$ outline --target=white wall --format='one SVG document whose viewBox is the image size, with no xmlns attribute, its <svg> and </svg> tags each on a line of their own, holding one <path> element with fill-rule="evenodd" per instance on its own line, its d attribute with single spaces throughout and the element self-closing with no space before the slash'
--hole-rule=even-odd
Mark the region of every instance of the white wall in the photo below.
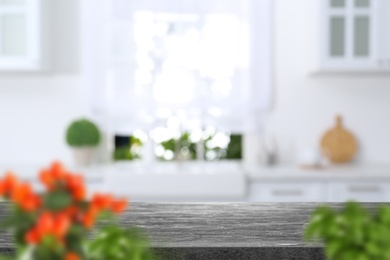
<svg viewBox="0 0 390 260">
<path fill-rule="evenodd" d="M 285 163 L 293 162 L 298 151 L 304 147 L 317 145 L 322 133 L 333 124 L 334 115 L 340 112 L 345 118 L 346 126 L 354 132 L 359 140 L 361 151 L 358 161 L 370 163 L 390 163 L 390 116 L 386 115 L 390 108 L 390 75 L 328 75 L 310 76 L 312 55 L 312 35 L 308 30 L 313 21 L 310 15 L 313 0 L 275 0 L 275 82 L 274 105 L 270 121 L 277 138 L 281 161 Z M 57 0 L 53 2 L 52 22 L 53 70 L 47 73 L 31 74 L 0 74 L 0 164 L 21 162 L 28 163 L 46 163 L 52 159 L 71 160 L 70 153 L 64 141 L 64 130 L 70 120 L 86 114 L 87 108 L 80 72 L 78 0 Z"/>
<path fill-rule="evenodd" d="M 390 109 L 390 74 L 375 75 L 371 74 L 329 75 L 310 75 L 314 53 L 312 37 L 315 36 L 312 25 L 316 23 L 312 14 L 315 9 L 314 0 L 296 0 L 292 1 L 275 0 L 275 19 L 276 23 L 275 34 L 275 42 L 276 46 L 275 55 L 275 100 L 272 121 L 280 145 L 282 161 L 291 162 L 296 156 L 297 152 L 304 147 L 317 145 L 324 131 L 333 125 L 335 115 L 340 112 L 344 117 L 346 127 L 353 131 L 359 140 L 360 150 L 358 161 L 369 163 L 390 163 L 390 117 L 388 113 Z"/>
<path fill-rule="evenodd" d="M 64 132 L 67 125 L 72 119 L 85 115 L 86 110 L 83 87 L 81 83 L 79 59 L 79 15 L 78 0 L 55 0 L 52 7 L 50 30 L 51 59 L 52 65 L 50 71 L 42 73 L 0 73 L 0 164 L 29 163 L 47 164 L 51 159 L 60 159 L 64 161 L 71 161 L 71 155 L 64 142 Z"/>
</svg>

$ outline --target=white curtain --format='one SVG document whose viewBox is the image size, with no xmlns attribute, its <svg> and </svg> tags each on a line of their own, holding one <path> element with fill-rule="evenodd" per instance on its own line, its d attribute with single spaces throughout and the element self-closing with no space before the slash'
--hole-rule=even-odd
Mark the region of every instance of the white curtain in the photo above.
<svg viewBox="0 0 390 260">
<path fill-rule="evenodd" d="M 184 127 L 196 127 L 208 125 L 234 132 L 253 132 L 262 127 L 264 115 L 271 105 L 273 68 L 272 63 L 272 0 L 82 0 L 83 33 L 83 70 L 86 84 L 89 90 L 90 105 L 94 113 L 109 119 L 110 127 L 116 132 L 129 134 L 136 129 L 148 129 L 165 124 L 164 119 L 173 114 L 182 118 Z M 203 57 L 201 52 L 193 54 L 189 59 L 196 59 L 197 68 L 192 70 L 172 71 L 173 76 L 166 72 L 164 76 L 154 80 L 154 87 L 144 89 L 137 86 L 137 79 L 148 81 L 149 75 L 142 72 L 139 68 L 138 49 L 144 46 L 138 42 L 136 36 L 140 28 L 142 33 L 143 20 L 148 14 L 175 15 L 191 20 L 193 16 L 195 25 L 199 24 L 197 18 L 201 17 L 203 21 L 212 15 L 223 15 L 236 18 L 237 23 L 226 21 L 226 25 L 221 27 L 221 35 L 237 43 L 235 46 L 230 40 L 226 45 L 241 47 L 234 50 L 237 54 L 228 57 L 236 60 L 234 71 L 228 81 L 223 78 L 216 80 L 206 76 L 208 70 L 217 73 L 221 63 L 215 62 L 220 54 L 221 60 L 225 59 L 223 49 L 225 45 L 215 46 L 209 53 L 211 57 Z M 182 89 L 169 84 L 172 78 L 183 83 Z M 188 49 L 183 51 L 183 56 L 191 54 L 191 42 Z M 193 76 L 206 75 L 193 82 Z M 192 30 L 190 21 L 185 26 Z M 140 21 L 137 25 L 137 15 L 141 15 Z M 233 38 L 229 38 L 229 33 L 235 33 Z M 160 66 L 165 66 L 170 63 L 165 61 Z M 158 65 L 154 62 L 154 68 Z"/>
</svg>

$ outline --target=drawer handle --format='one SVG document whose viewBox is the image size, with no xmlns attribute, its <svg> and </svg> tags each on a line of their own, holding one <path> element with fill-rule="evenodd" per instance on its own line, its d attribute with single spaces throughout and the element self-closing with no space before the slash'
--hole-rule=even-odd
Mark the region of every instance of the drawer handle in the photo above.
<svg viewBox="0 0 390 260">
<path fill-rule="evenodd" d="M 298 196 L 303 195 L 303 191 L 301 190 L 273 190 L 273 195 L 278 196 Z"/>
<path fill-rule="evenodd" d="M 357 186 L 350 186 L 349 189 L 350 192 L 368 192 L 366 193 L 373 192 L 380 192 L 381 190 L 382 189 L 378 186 L 359 186 L 355 185 Z"/>
</svg>

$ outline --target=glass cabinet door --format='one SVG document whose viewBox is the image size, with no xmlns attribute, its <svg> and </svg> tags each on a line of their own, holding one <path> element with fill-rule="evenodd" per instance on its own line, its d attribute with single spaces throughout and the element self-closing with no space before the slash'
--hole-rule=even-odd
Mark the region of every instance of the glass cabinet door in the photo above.
<svg viewBox="0 0 390 260">
<path fill-rule="evenodd" d="M 329 0 L 329 15 L 327 23 L 328 23 L 328 41 L 327 56 L 335 58 L 341 58 L 346 56 L 346 47 L 347 27 L 346 29 L 347 23 L 347 0 Z"/>
<path fill-rule="evenodd" d="M 353 9 L 352 16 L 352 28 L 353 26 L 352 32 L 353 36 L 352 40 L 353 44 L 352 49 L 352 57 L 368 57 L 371 55 L 370 51 L 373 38 L 371 32 L 371 17 L 370 0 L 354 0 L 352 8 Z"/>
<path fill-rule="evenodd" d="M 1 31 L 0 55 L 5 57 L 9 56 L 14 57 L 25 57 L 28 53 L 28 43 L 27 24 L 27 20 L 25 14 L 4 14 L 0 16 L 0 33 Z"/>
<path fill-rule="evenodd" d="M 40 37 L 41 39 L 40 20 L 40 0 L 0 0 L 0 70 L 13 70 L 38 69 L 40 65 Z"/>
<path fill-rule="evenodd" d="M 330 57 L 344 57 L 346 54 L 346 17 L 345 17 L 341 15 L 336 15 L 338 16 L 332 16 L 330 19 L 330 23 L 329 30 L 330 28 L 329 37 L 329 48 L 328 52 Z"/>
<path fill-rule="evenodd" d="M 373 0 L 327 0 L 327 9 L 328 11 L 326 24 L 327 32 L 327 43 L 326 56 L 331 60 L 348 60 L 348 61 L 369 59 L 373 57 L 373 14 L 372 10 Z"/>
</svg>

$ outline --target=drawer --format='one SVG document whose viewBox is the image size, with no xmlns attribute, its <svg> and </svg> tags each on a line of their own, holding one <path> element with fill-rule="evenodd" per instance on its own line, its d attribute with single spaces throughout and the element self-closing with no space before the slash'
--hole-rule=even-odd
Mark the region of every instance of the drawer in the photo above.
<svg viewBox="0 0 390 260">
<path fill-rule="evenodd" d="M 343 202 L 351 200 L 362 202 L 386 202 L 390 201 L 390 183 L 385 183 L 377 181 L 356 181 L 354 182 L 333 182 L 328 184 L 328 201 L 333 202 Z"/>
<path fill-rule="evenodd" d="M 326 197 L 326 189 L 325 184 L 316 182 L 302 182 L 298 183 L 280 182 L 262 182 L 260 183 L 254 183 L 250 184 L 249 196 L 249 200 L 255 202 L 320 202 L 325 201 Z"/>
</svg>

